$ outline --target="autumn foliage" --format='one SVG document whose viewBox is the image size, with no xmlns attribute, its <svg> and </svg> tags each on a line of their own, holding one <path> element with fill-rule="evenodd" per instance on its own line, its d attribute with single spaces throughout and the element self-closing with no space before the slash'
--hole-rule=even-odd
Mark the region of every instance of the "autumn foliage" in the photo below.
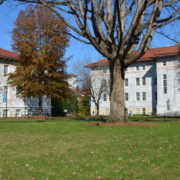
<svg viewBox="0 0 180 180">
<path fill-rule="evenodd" d="M 66 65 L 66 61 L 64 58 L 65 51 L 68 46 L 69 41 L 69 37 L 66 33 L 68 32 L 66 25 L 60 20 L 55 13 L 45 7 L 39 6 L 29 5 L 25 10 L 20 12 L 16 21 L 15 22 L 15 26 L 12 32 L 12 49 L 20 54 L 19 62 L 17 63 L 17 67 L 14 73 L 10 73 L 8 78 L 10 86 L 15 86 L 22 97 L 33 97 L 39 99 L 39 114 L 43 113 L 42 112 L 42 99 L 45 95 L 57 99 L 61 99 L 69 97 L 70 93 L 69 87 L 67 82 Z"/>
</svg>

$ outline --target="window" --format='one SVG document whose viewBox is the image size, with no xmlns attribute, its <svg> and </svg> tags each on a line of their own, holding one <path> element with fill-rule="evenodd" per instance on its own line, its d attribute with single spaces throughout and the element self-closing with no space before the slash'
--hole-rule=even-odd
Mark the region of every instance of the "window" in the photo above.
<svg viewBox="0 0 180 180">
<path fill-rule="evenodd" d="M 128 79 L 125 79 L 125 86 L 128 86 Z"/>
<path fill-rule="evenodd" d="M 8 110 L 4 109 L 3 112 L 3 117 L 8 117 Z"/>
<path fill-rule="evenodd" d="M 140 79 L 138 78 L 136 78 L 136 86 L 140 86 Z"/>
<path fill-rule="evenodd" d="M 139 69 L 139 66 L 136 66 L 136 71 L 140 70 Z"/>
<path fill-rule="evenodd" d="M 8 65 L 4 65 L 4 75 L 8 74 Z"/>
<path fill-rule="evenodd" d="M 103 73 L 107 73 L 107 69 L 103 69 Z"/>
<path fill-rule="evenodd" d="M 155 85 L 157 85 L 157 77 L 155 77 Z"/>
<path fill-rule="evenodd" d="M 164 94 L 167 94 L 167 75 L 165 74 L 163 74 L 163 90 Z"/>
<path fill-rule="evenodd" d="M 144 78 L 146 77 L 142 78 L 142 85 L 146 85 L 146 78 Z"/>
<path fill-rule="evenodd" d="M 138 92 L 136 92 L 136 100 L 139 101 L 140 101 L 140 93 Z"/>
<path fill-rule="evenodd" d="M 142 108 L 142 114 L 146 114 L 146 109 L 144 108 Z"/>
<path fill-rule="evenodd" d="M 166 66 L 166 61 L 163 61 L 163 66 Z"/>
<path fill-rule="evenodd" d="M 103 87 L 106 87 L 106 80 L 104 79 L 103 78 L 102 83 Z"/>
<path fill-rule="evenodd" d="M 107 99 L 106 94 L 103 94 L 103 101 L 107 101 Z"/>
<path fill-rule="evenodd" d="M 136 113 L 139 114 L 140 114 L 140 108 L 136 108 Z"/>
<path fill-rule="evenodd" d="M 146 92 L 142 92 L 142 100 L 145 101 L 146 99 Z"/>
<path fill-rule="evenodd" d="M 155 100 L 157 100 L 157 92 L 155 92 Z"/>
<path fill-rule="evenodd" d="M 109 115 L 109 108 L 106 108 L 106 115 Z"/>
<path fill-rule="evenodd" d="M 145 70 L 145 65 L 142 65 L 142 70 Z"/>
<path fill-rule="evenodd" d="M 125 93 L 125 101 L 128 101 L 128 93 Z"/>
<path fill-rule="evenodd" d="M 20 114 L 21 110 L 20 109 L 16 109 L 16 117 L 20 117 Z"/>
</svg>

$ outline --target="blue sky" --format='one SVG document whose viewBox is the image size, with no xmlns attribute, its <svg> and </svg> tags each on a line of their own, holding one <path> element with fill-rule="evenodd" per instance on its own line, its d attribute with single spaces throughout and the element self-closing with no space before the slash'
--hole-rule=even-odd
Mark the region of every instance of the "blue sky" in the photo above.
<svg viewBox="0 0 180 180">
<path fill-rule="evenodd" d="M 18 14 L 21 9 L 25 9 L 25 6 L 20 6 L 12 9 L 12 5 L 11 3 L 8 3 L 0 5 L 0 13 L 1 11 L 0 18 L 1 25 L 0 32 L 0 48 L 6 49 L 7 50 L 11 50 L 11 31 L 13 28 L 13 24 L 16 19 Z M 68 65 L 68 73 L 72 73 L 71 68 L 71 62 L 74 61 L 78 61 L 78 59 L 82 59 L 84 57 L 90 57 L 93 61 L 97 61 L 104 58 L 92 47 L 93 46 L 87 45 L 74 39 L 71 39 L 70 43 L 70 47 L 67 48 L 66 55 L 65 54 L 66 57 L 73 56 L 69 62 Z M 173 46 L 175 43 L 165 38 L 161 35 L 155 35 L 155 36 L 152 43 L 151 42 L 151 46 L 156 48 L 158 47 Z M 173 27 L 166 28 L 168 33 L 171 33 L 172 29 L 171 28 Z M 176 38 L 180 39 L 179 37 Z"/>
</svg>

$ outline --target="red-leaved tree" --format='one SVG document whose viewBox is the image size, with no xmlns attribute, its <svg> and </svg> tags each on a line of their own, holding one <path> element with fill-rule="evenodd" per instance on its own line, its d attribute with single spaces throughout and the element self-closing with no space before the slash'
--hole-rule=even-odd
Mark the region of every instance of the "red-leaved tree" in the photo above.
<svg viewBox="0 0 180 180">
<path fill-rule="evenodd" d="M 66 65 L 66 61 L 64 58 L 65 50 L 68 45 L 69 41 L 69 37 L 66 33 L 68 32 L 67 27 L 57 16 L 57 15 L 47 8 L 40 6 L 29 5 L 26 9 L 20 12 L 15 22 L 15 26 L 12 32 L 12 49 L 20 54 L 19 62 L 16 65 L 16 69 L 14 73 L 10 73 L 9 76 L 8 81 L 10 85 L 17 88 L 17 90 L 23 99 L 24 98 L 31 97 L 38 98 L 39 102 L 38 114 L 41 115 L 42 113 L 42 100 L 45 95 L 57 99 L 61 99 L 69 97 L 70 93 L 69 87 L 67 82 Z"/>
</svg>

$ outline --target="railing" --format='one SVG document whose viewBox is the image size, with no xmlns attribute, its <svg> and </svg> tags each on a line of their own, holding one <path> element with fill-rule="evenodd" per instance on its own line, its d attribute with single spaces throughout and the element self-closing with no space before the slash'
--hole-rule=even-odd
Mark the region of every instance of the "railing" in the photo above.
<svg viewBox="0 0 180 180">
<path fill-rule="evenodd" d="M 6 117 L 6 113 L 2 112 L 0 112 L 0 118 L 5 118 L 16 117 L 27 117 L 38 116 L 38 112 L 39 111 L 35 110 L 28 112 L 27 110 L 25 111 L 21 111 L 17 113 L 16 111 L 10 111 L 7 113 L 7 117 Z M 51 115 L 47 112 L 45 111 L 44 111 L 43 110 L 42 116 L 46 116 L 44 117 L 49 116 Z"/>
<path fill-rule="evenodd" d="M 180 116 L 175 116 L 161 115 L 162 116 L 154 115 L 145 114 L 141 115 L 138 115 L 128 116 L 129 119 L 133 121 L 162 121 L 160 122 L 164 121 L 162 122 L 175 121 L 180 121 Z"/>
</svg>

